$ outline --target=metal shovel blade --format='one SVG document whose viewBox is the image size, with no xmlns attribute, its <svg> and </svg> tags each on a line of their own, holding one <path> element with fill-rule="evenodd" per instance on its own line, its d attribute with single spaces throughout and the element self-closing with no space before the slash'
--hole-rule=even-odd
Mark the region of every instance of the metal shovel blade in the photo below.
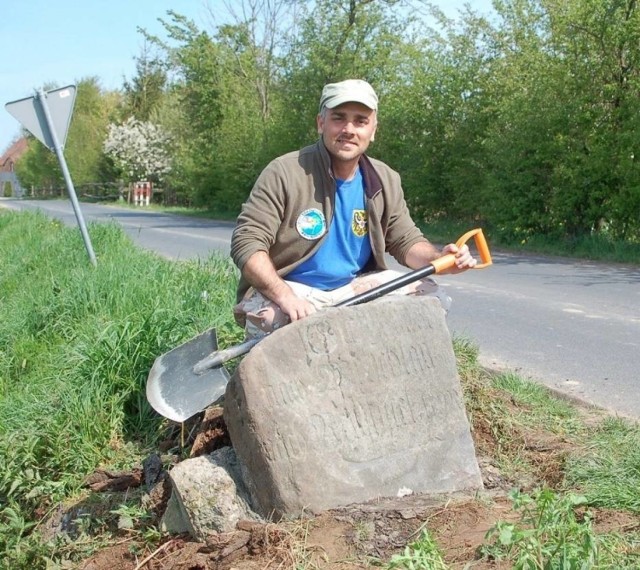
<svg viewBox="0 0 640 570">
<path fill-rule="evenodd" d="M 224 393 L 230 376 L 224 367 L 210 368 L 197 375 L 193 370 L 193 365 L 217 349 L 217 340 L 215 329 L 210 329 L 157 358 L 150 371 L 146 387 L 146 396 L 152 407 L 161 415 L 177 422 L 183 422 L 219 399 Z"/>
</svg>

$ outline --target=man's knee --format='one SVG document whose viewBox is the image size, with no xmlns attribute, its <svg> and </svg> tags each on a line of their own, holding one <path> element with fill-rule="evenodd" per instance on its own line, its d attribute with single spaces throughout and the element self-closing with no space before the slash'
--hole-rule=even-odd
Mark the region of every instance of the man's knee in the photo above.
<svg viewBox="0 0 640 570">
<path fill-rule="evenodd" d="M 254 291 L 234 307 L 233 311 L 235 320 L 239 325 L 245 329 L 246 337 L 251 338 L 268 334 L 281 327 L 287 324 L 290 321 L 277 304 L 265 297 L 257 291 Z"/>
</svg>

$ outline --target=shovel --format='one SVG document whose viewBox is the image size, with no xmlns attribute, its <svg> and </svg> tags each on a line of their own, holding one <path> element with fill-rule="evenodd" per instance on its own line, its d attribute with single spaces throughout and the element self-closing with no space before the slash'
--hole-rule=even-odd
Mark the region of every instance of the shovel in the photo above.
<svg viewBox="0 0 640 570">
<path fill-rule="evenodd" d="M 149 373 L 146 388 L 147 399 L 153 408 L 160 414 L 173 421 L 182 422 L 204 409 L 216 401 L 224 394 L 230 376 L 222 365 L 228 361 L 248 353 L 263 337 L 254 338 L 240 344 L 218 351 L 215 329 L 209 329 L 156 359 Z M 341 307 L 361 304 L 376 299 L 411 283 L 453 267 L 455 263 L 455 254 L 447 254 L 433 261 L 430 265 L 408 273 L 398 278 L 338 303 L 334 307 Z M 486 240 L 481 229 L 474 229 L 461 236 L 455 244 L 461 248 L 472 236 L 482 263 L 476 265 L 474 269 L 480 269 L 491 265 L 492 261 Z"/>
</svg>

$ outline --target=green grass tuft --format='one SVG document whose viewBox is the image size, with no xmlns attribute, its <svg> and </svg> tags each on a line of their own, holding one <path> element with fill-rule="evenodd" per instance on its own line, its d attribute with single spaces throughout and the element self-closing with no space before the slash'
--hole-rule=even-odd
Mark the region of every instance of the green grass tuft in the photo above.
<svg viewBox="0 0 640 570">
<path fill-rule="evenodd" d="M 607 508 L 622 509 L 640 514 L 640 426 L 620 418 L 608 418 L 593 430 L 582 446 L 582 451 L 572 457 L 567 466 L 567 484 L 580 489 L 592 505 Z"/>
</svg>

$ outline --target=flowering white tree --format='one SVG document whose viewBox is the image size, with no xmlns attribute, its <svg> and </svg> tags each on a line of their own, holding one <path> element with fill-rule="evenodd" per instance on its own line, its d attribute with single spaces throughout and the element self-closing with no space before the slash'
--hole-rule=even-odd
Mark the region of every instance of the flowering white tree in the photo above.
<svg viewBox="0 0 640 570">
<path fill-rule="evenodd" d="M 104 143 L 104 152 L 113 159 L 114 163 L 121 171 L 124 178 L 130 182 L 141 180 L 161 180 L 171 169 L 171 157 L 169 153 L 170 137 L 158 126 L 150 122 L 144 122 L 131 117 L 121 125 L 109 124 L 108 133 Z"/>
</svg>

